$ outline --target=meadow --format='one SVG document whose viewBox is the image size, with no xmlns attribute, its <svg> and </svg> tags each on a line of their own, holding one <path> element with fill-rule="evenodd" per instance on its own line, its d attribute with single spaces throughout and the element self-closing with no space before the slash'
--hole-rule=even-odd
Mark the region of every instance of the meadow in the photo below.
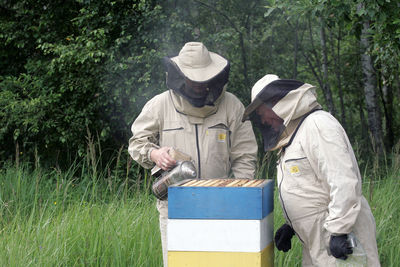
<svg viewBox="0 0 400 267">
<path fill-rule="evenodd" d="M 155 205 L 155 198 L 150 192 L 149 187 L 151 180 L 137 171 L 138 177 L 130 177 L 122 172 L 118 174 L 110 173 L 109 168 L 88 168 L 89 164 L 77 163 L 66 171 L 42 168 L 37 164 L 20 164 L 5 164 L 0 172 L 0 266 L 136 266 L 157 267 L 162 265 L 161 248 L 158 225 L 158 215 Z M 395 164 L 381 166 L 365 166 L 363 187 L 364 193 L 370 204 L 376 220 L 378 245 L 382 267 L 400 266 L 400 236 L 399 232 L 400 218 L 400 177 L 400 168 Z M 275 250 L 275 266 L 301 266 L 301 249 L 299 243 L 295 237 L 292 248 L 287 254 Z M 282 211 L 275 195 L 275 207 L 274 211 L 275 229 L 283 223 Z M 117 176 L 127 177 L 117 180 Z"/>
</svg>

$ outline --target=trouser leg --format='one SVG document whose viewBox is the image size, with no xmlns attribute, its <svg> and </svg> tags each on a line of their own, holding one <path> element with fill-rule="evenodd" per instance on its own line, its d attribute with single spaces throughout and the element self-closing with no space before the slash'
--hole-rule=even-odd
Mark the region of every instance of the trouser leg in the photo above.
<svg viewBox="0 0 400 267">
<path fill-rule="evenodd" d="M 336 267 L 336 260 L 333 256 L 329 256 L 327 252 L 327 248 L 329 245 L 329 241 L 330 235 L 323 226 L 325 219 L 329 213 L 325 212 L 321 212 L 321 213 L 313 215 L 303 218 L 299 220 L 293 221 L 293 225 L 296 232 L 302 240 L 303 252 L 302 266 L 305 267 Z"/>
<path fill-rule="evenodd" d="M 159 221 L 161 237 L 162 246 L 163 262 L 164 267 L 168 267 L 168 259 L 167 238 L 167 233 L 168 213 L 168 201 L 163 201 L 157 200 L 157 209 L 159 212 Z"/>
<path fill-rule="evenodd" d="M 380 267 L 381 265 L 379 260 L 379 256 L 377 247 L 376 236 L 376 224 L 372 212 L 370 208 L 367 200 L 363 197 L 362 202 L 362 207 L 354 227 L 353 231 L 356 237 L 359 241 L 364 250 L 366 251 L 367 257 L 368 266 L 373 267 Z"/>
</svg>

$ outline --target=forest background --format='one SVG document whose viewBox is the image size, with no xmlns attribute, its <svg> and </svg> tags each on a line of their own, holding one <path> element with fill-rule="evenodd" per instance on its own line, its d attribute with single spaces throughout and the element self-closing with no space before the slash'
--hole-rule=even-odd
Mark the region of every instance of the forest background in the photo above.
<svg viewBox="0 0 400 267">
<path fill-rule="evenodd" d="M 0 266 L 160 266 L 162 262 L 155 199 L 150 190 L 152 179 L 148 172 L 131 160 L 127 152 L 128 141 L 131 135 L 130 127 L 146 102 L 153 96 L 166 90 L 163 56 L 175 56 L 187 41 L 202 41 L 210 51 L 219 53 L 232 63 L 228 90 L 238 96 L 245 105 L 249 104 L 251 87 L 260 77 L 273 72 L 283 78 L 296 79 L 316 85 L 320 103 L 342 123 L 348 134 L 359 162 L 363 180 L 363 191 L 369 202 L 377 223 L 377 240 L 382 266 L 399 266 L 400 237 L 397 232 L 400 221 L 399 191 L 400 185 L 400 129 L 399 125 L 400 83 L 399 73 L 400 51 L 400 2 L 391 0 L 219 0 L 165 0 L 103 1 L 97 0 L 53 1 L 31 0 L 0 0 L 0 248 Z M 275 266 L 301 266 L 301 246 L 296 239 L 290 252 L 284 253 L 275 250 Z M 264 154 L 260 148 L 257 178 L 273 178 L 275 169 L 274 154 Z M 278 228 L 284 220 L 275 194 L 274 225 Z M 260 136 L 257 132 L 258 146 L 262 147 Z"/>
<path fill-rule="evenodd" d="M 1 0 L 0 8 L 0 161 L 25 159 L 31 161 L 36 153 L 46 165 L 65 167 L 78 157 L 85 157 L 89 138 L 93 138 L 101 144 L 104 160 L 108 161 L 114 152 L 122 149 L 121 158 L 127 159 L 126 147 L 131 134 L 130 126 L 147 100 L 165 90 L 165 69 L 161 62 L 163 57 L 176 55 L 186 41 L 201 41 L 212 51 L 219 53 L 231 61 L 231 72 L 228 90 L 238 96 L 245 105 L 249 104 L 251 86 L 266 73 L 275 73 L 282 78 L 297 79 L 317 86 L 320 101 L 344 126 L 353 144 L 367 158 L 372 153 L 382 155 L 395 149 L 400 136 L 399 115 L 400 81 L 399 77 L 400 47 L 400 5 L 398 1 L 382 0 L 365 1 L 305 0 L 296 1 L 280 0 L 163 1 L 138 0 L 134 1 L 95 1 L 91 0 L 59 1 Z"/>
</svg>

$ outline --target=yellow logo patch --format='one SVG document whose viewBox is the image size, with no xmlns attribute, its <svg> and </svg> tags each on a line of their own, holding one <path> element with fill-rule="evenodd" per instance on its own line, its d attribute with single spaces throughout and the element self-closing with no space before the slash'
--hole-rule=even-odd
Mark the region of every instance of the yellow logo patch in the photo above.
<svg viewBox="0 0 400 267">
<path fill-rule="evenodd" d="M 289 170 L 290 173 L 293 174 L 299 173 L 300 171 L 298 167 L 299 166 L 291 166 Z"/>
<path fill-rule="evenodd" d="M 225 142 L 226 138 L 226 134 L 222 133 L 221 133 L 219 134 L 218 135 L 218 142 Z"/>
</svg>

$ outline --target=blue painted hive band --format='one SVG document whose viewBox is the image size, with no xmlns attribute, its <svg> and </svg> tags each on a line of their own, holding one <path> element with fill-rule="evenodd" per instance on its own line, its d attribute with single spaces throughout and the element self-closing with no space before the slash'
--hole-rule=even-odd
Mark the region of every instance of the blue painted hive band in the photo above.
<svg viewBox="0 0 400 267">
<path fill-rule="evenodd" d="M 261 220 L 273 211 L 273 191 L 274 185 L 273 180 L 235 179 L 189 179 L 168 188 L 168 219 L 233 219 L 256 220 Z"/>
</svg>

